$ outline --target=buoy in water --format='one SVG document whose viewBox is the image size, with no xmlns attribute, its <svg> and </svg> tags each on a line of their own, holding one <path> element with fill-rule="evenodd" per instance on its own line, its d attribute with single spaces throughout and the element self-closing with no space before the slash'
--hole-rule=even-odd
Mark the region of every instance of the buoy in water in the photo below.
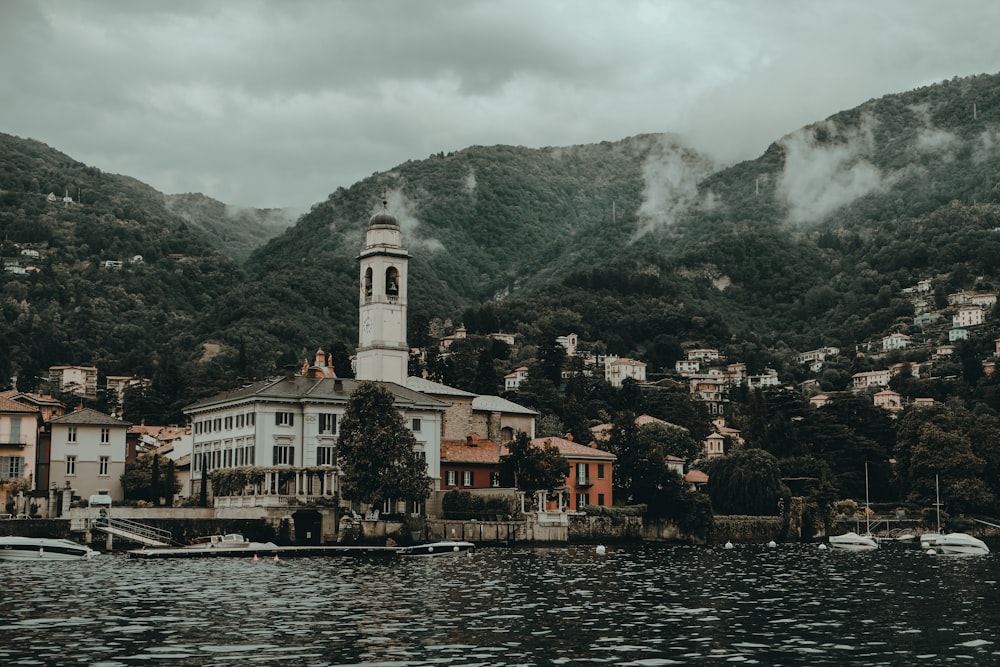
<svg viewBox="0 0 1000 667">
<path fill-rule="evenodd" d="M 819 544 L 819 549 L 822 550 L 826 550 L 828 545 L 820 543 L 822 544 Z"/>
<path fill-rule="evenodd" d="M 279 561 L 279 557 L 277 553 L 274 556 L 274 561 L 277 562 Z"/>
<path fill-rule="evenodd" d="M 775 548 L 776 546 L 776 542 L 772 540 L 773 541 L 769 541 L 767 545 L 770 548 Z"/>
<path fill-rule="evenodd" d="M 598 545 L 596 548 L 596 553 L 599 555 L 605 555 L 606 551 L 606 549 L 604 545 Z"/>
<path fill-rule="evenodd" d="M 733 543 L 731 541 L 727 541 L 724 546 L 725 549 L 733 549 L 734 547 Z"/>
<path fill-rule="evenodd" d="M 935 549 L 931 548 L 929 549 L 927 549 L 926 552 L 929 555 L 936 555 L 937 553 Z"/>
<path fill-rule="evenodd" d="M 253 557 L 253 561 L 259 561 L 259 557 L 258 554 L 255 553 Z"/>
</svg>

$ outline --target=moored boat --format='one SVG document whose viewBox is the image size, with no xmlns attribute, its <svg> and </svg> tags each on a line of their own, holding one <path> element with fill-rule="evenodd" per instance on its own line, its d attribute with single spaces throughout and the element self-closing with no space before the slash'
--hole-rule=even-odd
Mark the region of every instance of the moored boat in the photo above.
<svg viewBox="0 0 1000 667">
<path fill-rule="evenodd" d="M 397 548 L 396 553 L 402 556 L 430 556 L 451 555 L 461 553 L 470 553 L 475 550 L 475 546 L 472 542 L 449 540 L 440 540 L 436 541 Z"/>
<path fill-rule="evenodd" d="M 988 546 L 981 540 L 965 533 L 956 532 L 939 535 L 933 548 L 942 553 L 956 555 L 984 555 L 990 552 Z"/>
<path fill-rule="evenodd" d="M 67 539 L 9 536 L 0 538 L 0 560 L 86 560 L 99 553 L 88 546 Z"/>
<path fill-rule="evenodd" d="M 243 535 L 236 533 L 221 535 L 211 535 L 198 538 L 189 545 L 174 547 L 160 547 L 131 550 L 126 553 L 129 558 L 182 558 L 215 557 L 268 556 L 277 554 L 280 548 L 272 542 L 261 543 L 247 540 Z"/>
<path fill-rule="evenodd" d="M 870 551 L 878 548 L 878 542 L 874 536 L 870 535 L 861 535 L 852 531 L 844 534 L 829 537 L 829 543 L 832 548 L 845 551 Z"/>
</svg>

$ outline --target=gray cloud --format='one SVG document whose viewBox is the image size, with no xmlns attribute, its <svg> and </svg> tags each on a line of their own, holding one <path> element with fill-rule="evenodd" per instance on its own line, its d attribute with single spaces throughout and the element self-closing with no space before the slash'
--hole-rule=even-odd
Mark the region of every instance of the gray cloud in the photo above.
<svg viewBox="0 0 1000 667">
<path fill-rule="evenodd" d="M 1000 4 L 989 0 L 942 3 L 935 0 L 863 0 L 748 3 L 735 0 L 587 3 L 564 0 L 380 0 L 376 2 L 309 0 L 225 0 L 155 3 L 85 0 L 0 0 L 0 131 L 38 139 L 102 170 L 130 174 L 167 193 L 199 191 L 234 205 L 307 207 L 336 189 L 406 161 L 474 145 L 509 144 L 536 147 L 590 143 L 647 133 L 675 132 L 691 146 L 724 162 L 757 157 L 775 138 L 871 98 L 959 76 L 1000 71 L 1000 45 L 992 33 L 1000 18 Z"/>
</svg>

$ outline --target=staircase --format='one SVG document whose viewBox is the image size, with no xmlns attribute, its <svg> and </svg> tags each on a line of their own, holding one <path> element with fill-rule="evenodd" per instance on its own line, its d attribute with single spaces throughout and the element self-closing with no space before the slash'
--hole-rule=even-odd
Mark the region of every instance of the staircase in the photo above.
<svg viewBox="0 0 1000 667">
<path fill-rule="evenodd" d="M 92 519 L 91 526 L 92 530 L 106 533 L 118 538 L 137 543 L 144 546 L 157 547 L 170 547 L 173 540 L 171 532 L 126 519 L 104 518 Z"/>
</svg>

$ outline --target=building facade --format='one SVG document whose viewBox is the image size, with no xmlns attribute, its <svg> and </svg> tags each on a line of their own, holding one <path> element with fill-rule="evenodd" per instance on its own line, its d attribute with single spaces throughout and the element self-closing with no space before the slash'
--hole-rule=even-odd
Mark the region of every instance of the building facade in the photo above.
<svg viewBox="0 0 1000 667">
<path fill-rule="evenodd" d="M 58 488 L 71 487 L 79 497 L 86 498 L 95 494 L 108 495 L 115 501 L 124 501 L 124 492 L 121 482 L 128 453 L 126 434 L 130 424 L 116 419 L 89 408 L 83 408 L 52 419 L 48 423 L 50 439 L 49 447 L 48 484 Z"/>
</svg>

